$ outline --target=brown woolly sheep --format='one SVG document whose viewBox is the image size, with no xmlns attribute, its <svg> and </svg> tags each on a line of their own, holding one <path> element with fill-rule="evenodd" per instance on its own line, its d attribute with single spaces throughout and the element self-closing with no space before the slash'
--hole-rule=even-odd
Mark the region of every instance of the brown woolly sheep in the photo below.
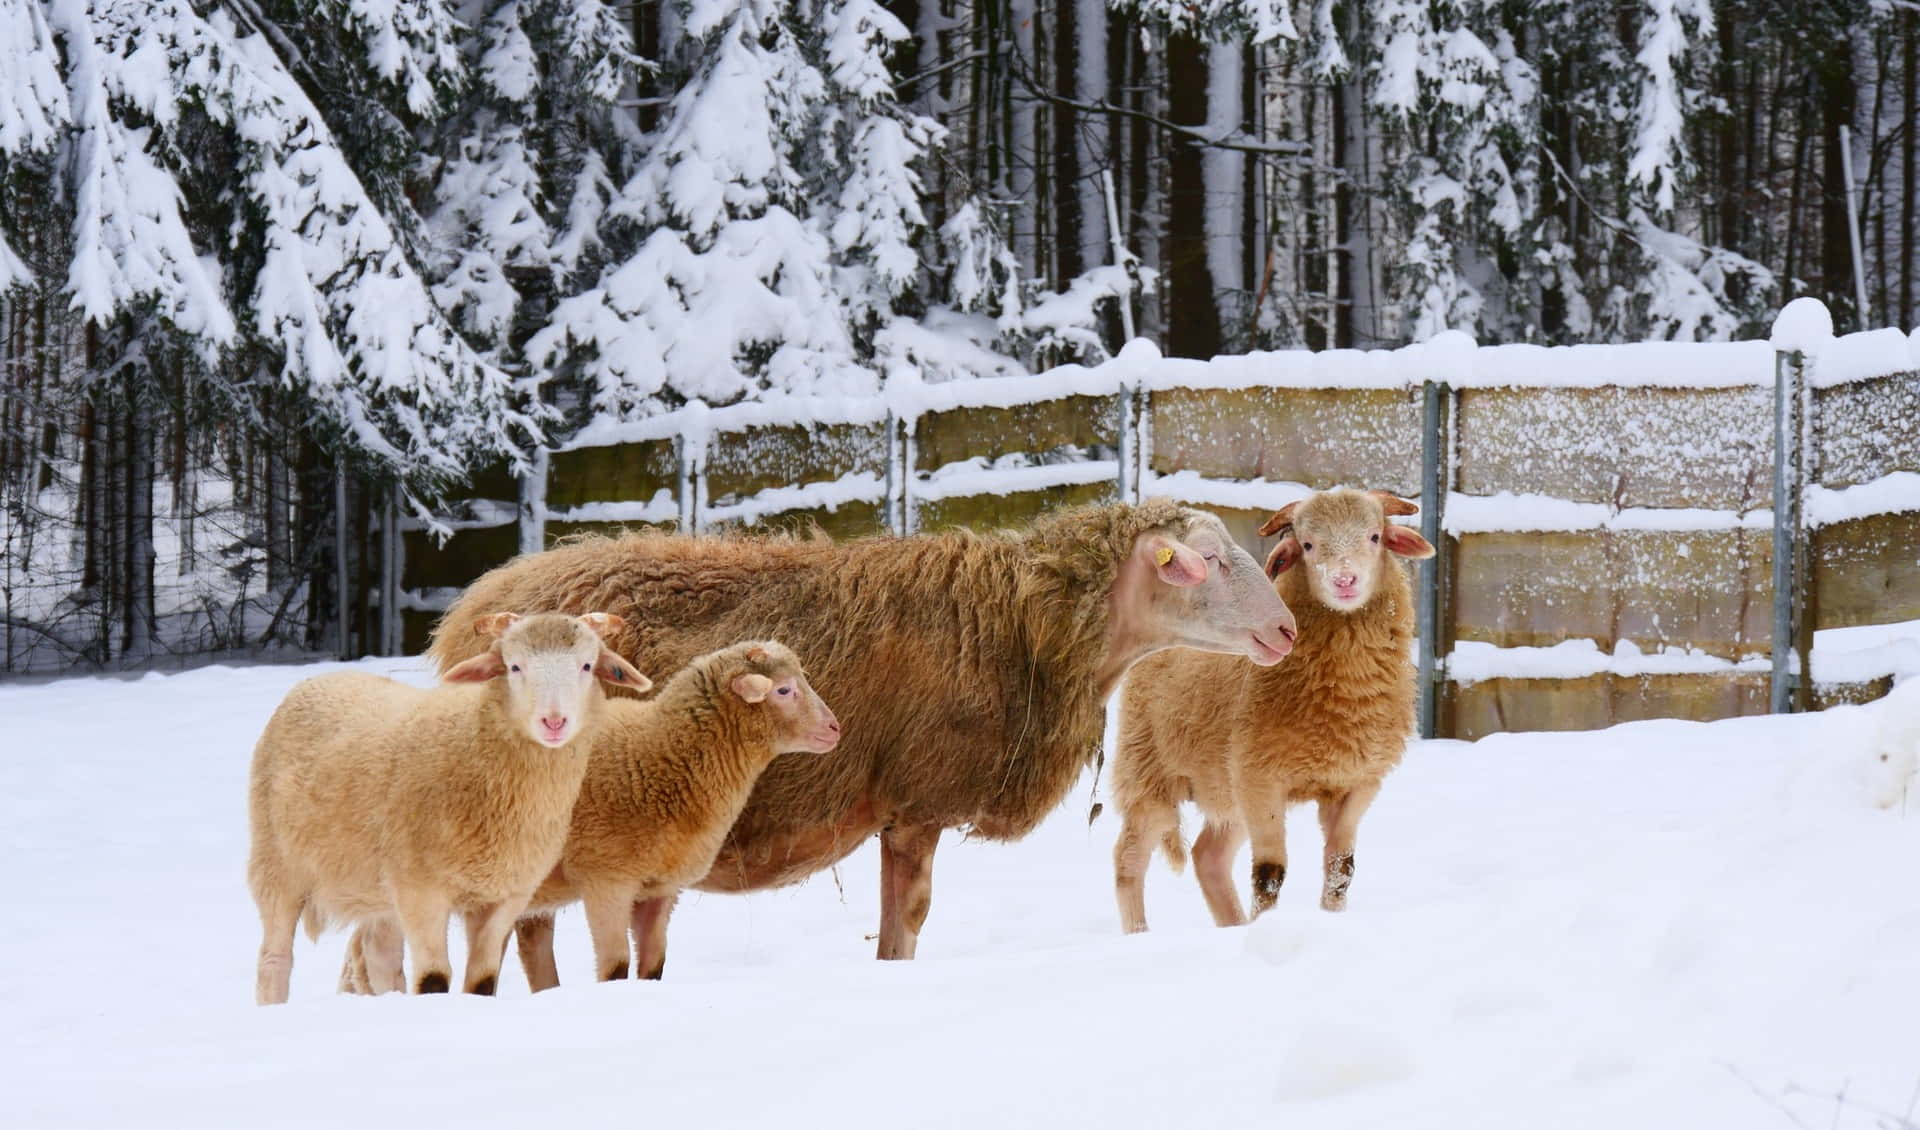
<svg viewBox="0 0 1920 1130">
<path fill-rule="evenodd" d="M 1205 815 L 1205 827 L 1193 845 L 1194 869 L 1214 920 L 1225 927 L 1246 921 L 1229 872 L 1240 842 L 1252 835 L 1254 914 L 1273 905 L 1286 872 L 1285 811 L 1290 804 L 1316 800 L 1325 839 L 1323 909 L 1343 910 L 1352 873 L 1357 826 L 1388 772 L 1399 762 L 1414 724 L 1416 681 L 1409 654 L 1415 612 L 1405 570 L 1389 557 L 1427 558 L 1435 551 L 1419 533 L 1388 521 L 1417 507 L 1386 493 L 1344 489 L 1320 493 L 1281 509 L 1261 529 L 1263 535 L 1286 531 L 1267 562 L 1279 592 L 1300 618 L 1301 641 L 1286 664 L 1265 670 L 1183 650 L 1152 657 L 1135 666 L 1124 689 L 1112 789 L 1124 823 L 1114 854 L 1117 898 L 1124 931 L 1146 930 L 1143 879 L 1156 840 L 1177 869 L 1184 863 L 1178 804 L 1190 798 Z"/>
<path fill-rule="evenodd" d="M 1212 515 L 1157 500 L 1056 511 L 1025 529 L 986 535 L 962 531 L 850 541 L 642 534 L 588 540 L 517 559 L 478 579 L 441 619 L 430 652 L 443 668 L 467 658 L 472 618 L 483 608 L 613 608 L 628 619 L 608 643 L 648 670 L 674 670 L 699 654 L 744 637 L 779 637 L 805 655 L 821 692 L 851 723 L 836 757 L 778 759 L 761 777 L 699 890 L 746 891 L 795 882 L 840 860 L 876 831 L 882 836 L 882 916 L 877 956 L 910 959 L 930 903 L 932 856 L 943 828 L 965 827 L 990 840 L 1020 839 L 1056 806 L 1098 747 L 1107 696 L 1124 671 L 1143 655 L 1172 646 L 1196 647 L 1274 664 L 1292 647 L 1293 619 L 1256 564 Z"/>
<path fill-rule="evenodd" d="M 312 937 L 336 919 L 367 926 L 363 947 L 398 988 L 400 934 L 415 954 L 414 988 L 419 992 L 446 992 L 451 980 L 445 937 L 450 912 L 462 911 L 469 939 L 465 991 L 492 993 L 508 931 L 559 855 L 605 701 L 595 677 L 644 690 L 649 680 L 602 644 L 599 632 L 621 629 L 616 616 L 503 613 L 467 620 L 467 632 L 488 642 L 484 651 L 444 671 L 445 685 L 425 690 L 356 671 L 323 675 L 297 684 L 275 712 L 255 749 L 250 778 L 251 847 L 247 877 L 264 926 L 255 993 L 260 1004 L 286 1001 L 294 931 L 303 916 Z"/>
</svg>

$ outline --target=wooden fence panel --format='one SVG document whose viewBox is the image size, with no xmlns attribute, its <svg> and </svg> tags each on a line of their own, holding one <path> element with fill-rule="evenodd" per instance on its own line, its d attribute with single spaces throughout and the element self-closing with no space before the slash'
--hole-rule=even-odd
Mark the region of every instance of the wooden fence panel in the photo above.
<svg viewBox="0 0 1920 1130">
<path fill-rule="evenodd" d="M 1770 646 L 1771 546 L 1768 530 L 1658 531 L 1596 531 L 1469 533 L 1452 540 L 1455 579 L 1452 595 L 1455 638 L 1506 647 L 1549 646 L 1574 637 L 1592 639 L 1608 652 L 1618 640 L 1630 640 L 1643 650 L 1691 647 L 1733 660 L 1768 654 Z"/>
<path fill-rule="evenodd" d="M 1152 470 L 1163 475 L 1188 470 L 1213 479 L 1291 481 L 1318 488 L 1355 484 L 1409 495 L 1418 493 L 1421 413 L 1419 390 L 1251 388 L 1247 389 L 1173 389 L 1153 391 L 1150 399 Z"/>
<path fill-rule="evenodd" d="M 1810 480 L 1832 489 L 1871 481 L 1895 471 L 1920 471 L 1920 391 L 1920 374 L 1903 373 L 1813 390 L 1814 443 Z"/>
<path fill-rule="evenodd" d="M 1920 618 L 1920 512 L 1878 514 L 1819 527 L 1811 532 L 1810 612 L 1815 629 L 1894 623 Z"/>
<path fill-rule="evenodd" d="M 884 477 L 887 447 L 885 424 L 782 425 L 719 433 L 709 438 L 705 453 L 706 494 L 708 505 L 723 505 L 768 489 L 833 481 L 860 471 Z"/>
<path fill-rule="evenodd" d="M 649 502 L 660 490 L 676 491 L 678 483 L 678 460 L 673 439 L 665 439 L 556 451 L 550 457 L 546 502 L 549 511 L 562 511 L 589 503 Z"/>
<path fill-rule="evenodd" d="M 1497 732 L 1521 730 L 1588 730 L 1649 718 L 1679 718 L 1700 721 L 1768 712 L 1768 678 L 1762 673 L 1619 676 L 1600 674 L 1579 678 L 1505 678 L 1452 687 L 1444 710 L 1446 735 L 1469 741 Z"/>
<path fill-rule="evenodd" d="M 1770 393 L 1763 388 L 1698 389 L 1608 387 L 1600 388 L 1494 388 L 1461 390 L 1457 413 L 1457 490 L 1470 495 L 1492 495 L 1502 491 L 1626 507 L 1689 507 L 1741 511 L 1768 507 L 1772 456 Z"/>
<path fill-rule="evenodd" d="M 963 407 L 928 413 L 917 419 L 914 432 L 915 470 L 928 471 L 981 456 L 990 461 L 1015 453 L 1043 454 L 1062 448 L 1118 447 L 1121 409 L 1118 397 L 1073 396 L 1010 407 Z"/>
</svg>

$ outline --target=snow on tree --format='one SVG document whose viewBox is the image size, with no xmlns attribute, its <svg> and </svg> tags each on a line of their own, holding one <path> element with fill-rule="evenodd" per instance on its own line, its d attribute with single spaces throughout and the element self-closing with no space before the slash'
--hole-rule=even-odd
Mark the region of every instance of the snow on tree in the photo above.
<svg viewBox="0 0 1920 1130">
<path fill-rule="evenodd" d="M 397 237 L 342 154 L 316 108 L 262 35 L 242 35 L 223 11 L 203 17 L 185 0 L 98 2 L 56 0 L 49 10 L 67 53 L 75 124 L 75 258 L 69 285 L 86 317 L 104 323 L 141 298 L 155 302 L 165 321 L 210 351 L 244 336 L 277 356 L 282 382 L 307 392 L 319 414 L 360 449 L 399 473 L 455 476 L 485 458 L 512 457 L 535 435 L 535 421 L 519 404 L 525 392 L 467 348 L 441 314 Z M 203 123 L 226 132 L 237 160 L 222 199 L 199 203 L 230 210 L 224 241 L 203 255 L 182 217 L 179 173 Z M 245 306 L 247 317 L 239 324 L 227 305 L 228 294 Z"/>
<path fill-rule="evenodd" d="M 1285 0 L 1120 0 L 1113 0 L 1111 7 L 1118 11 L 1129 12 L 1172 33 L 1199 36 L 1223 36 L 1243 32 L 1250 43 L 1258 45 L 1280 39 L 1293 40 L 1299 37 L 1292 18 L 1292 5 Z"/>
<path fill-rule="evenodd" d="M 57 69 L 52 34 L 37 0 L 0 0 L 0 170 L 7 161 L 52 149 L 70 119 L 69 100 Z M 31 271 L 7 243 L 4 230 L 0 230 L 0 291 L 32 281 Z"/>
</svg>

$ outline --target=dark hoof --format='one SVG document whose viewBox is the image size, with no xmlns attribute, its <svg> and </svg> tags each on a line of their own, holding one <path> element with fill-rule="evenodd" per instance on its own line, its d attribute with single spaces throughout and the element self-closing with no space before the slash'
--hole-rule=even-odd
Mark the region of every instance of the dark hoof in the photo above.
<svg viewBox="0 0 1920 1130">
<path fill-rule="evenodd" d="M 421 994 L 438 993 L 447 993 L 449 989 L 449 980 L 447 974 L 440 972 L 433 972 L 423 975 L 419 980 L 416 991 Z"/>
<path fill-rule="evenodd" d="M 629 974 L 629 965 L 624 961 L 613 966 L 600 976 L 602 981 L 610 981 L 627 979 Z"/>
<path fill-rule="evenodd" d="M 482 979 L 474 985 L 470 991 L 473 995 L 492 996 L 496 994 L 496 979 L 493 975 Z"/>
</svg>

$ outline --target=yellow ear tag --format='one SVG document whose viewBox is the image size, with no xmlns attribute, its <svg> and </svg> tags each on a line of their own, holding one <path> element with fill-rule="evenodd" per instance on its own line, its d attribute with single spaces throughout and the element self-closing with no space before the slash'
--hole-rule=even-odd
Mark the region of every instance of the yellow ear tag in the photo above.
<svg viewBox="0 0 1920 1130">
<path fill-rule="evenodd" d="M 1169 564 L 1175 555 L 1174 551 L 1170 547 L 1162 545 L 1156 552 L 1155 558 L 1158 565 L 1163 567 Z"/>
</svg>

